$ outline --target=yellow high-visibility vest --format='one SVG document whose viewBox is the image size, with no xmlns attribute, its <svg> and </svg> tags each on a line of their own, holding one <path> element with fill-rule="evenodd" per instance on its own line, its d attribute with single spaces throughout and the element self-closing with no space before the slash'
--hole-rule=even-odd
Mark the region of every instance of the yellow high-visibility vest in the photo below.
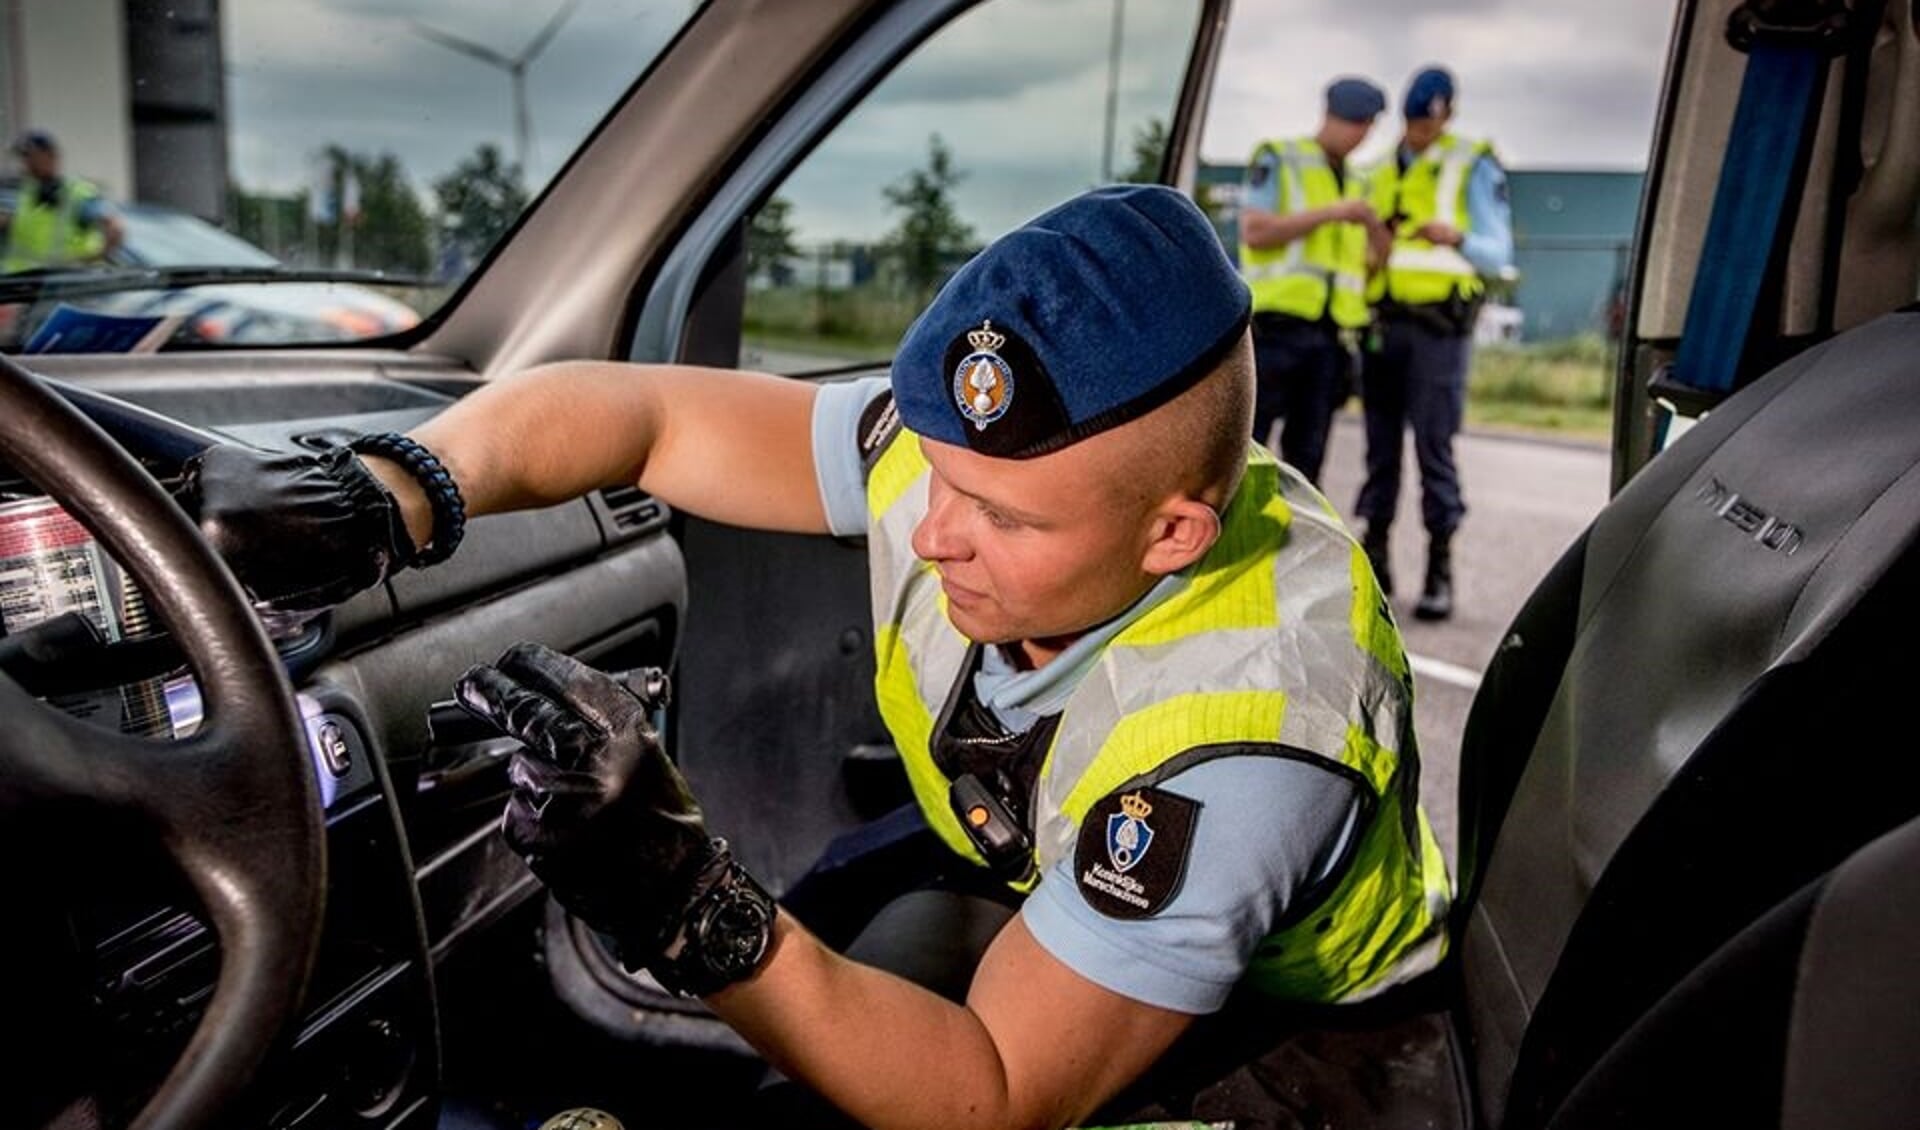
<svg viewBox="0 0 1920 1130">
<path fill-rule="evenodd" d="M 1252 310 L 1282 313 L 1312 322 L 1327 316 L 1340 327 L 1359 327 L 1369 322 L 1366 292 L 1366 232 L 1362 224 L 1328 223 L 1287 244 L 1262 249 L 1240 243 L 1240 269 L 1252 292 Z M 1311 139 L 1263 142 L 1251 158 L 1256 163 L 1270 152 L 1277 164 L 1276 213 L 1285 215 L 1349 200 L 1369 199 L 1366 179 L 1356 170 L 1348 170 L 1344 183 L 1336 177 L 1321 147 Z"/>
<path fill-rule="evenodd" d="M 80 223 L 81 208 L 100 197 L 97 188 L 84 180 L 67 176 L 62 184 L 59 201 L 51 205 L 40 203 L 40 183 L 32 178 L 23 179 L 8 229 L 5 249 L 0 251 L 0 271 L 11 272 L 85 262 L 97 258 L 105 246 L 105 233 Z"/>
<path fill-rule="evenodd" d="M 1411 677 L 1399 636 L 1365 557 L 1324 498 L 1298 474 L 1250 443 L 1246 477 L 1224 513 L 1222 535 L 1179 592 L 1147 611 L 1116 636 L 1065 702 L 1039 774 L 1030 813 L 1035 876 L 1074 851 L 1082 820 L 1105 796 L 1148 781 L 1179 757 L 1179 766 L 1262 748 L 1323 765 L 1361 788 L 1365 822 L 1332 888 L 1299 906 L 1258 946 L 1244 983 L 1280 998 L 1311 1001 L 1353 1000 L 1372 995 L 1432 968 L 1444 954 L 1449 885 L 1442 855 L 1418 802 Z M 949 806 L 949 779 L 932 754 L 935 724 L 964 670 L 971 643 L 950 624 L 937 571 L 913 554 L 909 538 L 927 508 L 928 467 L 917 436 L 902 428 L 879 455 L 868 478 L 869 546 L 880 711 L 903 757 L 915 797 L 933 829 L 957 854 L 984 863 Z"/>
<path fill-rule="evenodd" d="M 1484 292 L 1484 283 L 1470 261 L 1456 248 L 1437 245 L 1412 235 L 1430 220 L 1442 219 L 1464 233 L 1472 231 L 1467 189 L 1473 166 L 1492 149 L 1485 141 L 1466 141 L 1449 134 L 1441 136 L 1414 158 L 1403 172 L 1391 156 L 1371 173 L 1373 199 L 1382 216 L 1398 216 L 1390 255 L 1384 270 L 1375 277 L 1371 293 L 1375 301 L 1386 299 L 1406 306 L 1443 302 L 1453 297 L 1474 298 Z"/>
</svg>

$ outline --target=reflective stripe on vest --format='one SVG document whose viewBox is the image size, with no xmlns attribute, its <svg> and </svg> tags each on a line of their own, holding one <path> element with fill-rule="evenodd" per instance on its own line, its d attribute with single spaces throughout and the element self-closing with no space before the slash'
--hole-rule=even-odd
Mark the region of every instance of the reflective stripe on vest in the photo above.
<svg viewBox="0 0 1920 1130">
<path fill-rule="evenodd" d="M 1373 174 L 1375 203 L 1385 214 L 1401 216 L 1385 270 L 1377 277 L 1373 292 L 1375 299 L 1386 298 L 1405 305 L 1436 303 L 1456 296 L 1476 297 L 1485 287 L 1472 263 L 1455 248 L 1439 246 L 1411 235 L 1432 219 L 1442 219 L 1463 233 L 1472 231 L 1467 186 L 1473 166 L 1492 149 L 1483 141 L 1468 142 L 1443 134 L 1401 171 L 1391 156 Z"/>
<path fill-rule="evenodd" d="M 9 224 L 5 249 L 0 256 L 0 271 L 11 272 L 85 261 L 98 256 L 105 246 L 105 233 L 82 226 L 78 220 L 82 206 L 98 197 L 98 190 L 86 181 L 70 177 L 62 185 L 59 203 L 51 207 L 38 203 L 39 183 L 31 178 L 21 181 L 14 212 Z"/>
<path fill-rule="evenodd" d="M 1363 326 L 1369 319 L 1366 301 L 1366 237 L 1364 228 L 1356 224 L 1329 222 L 1286 244 L 1263 249 L 1240 243 L 1241 276 L 1250 284 L 1254 312 L 1278 312 L 1314 322 L 1329 314 L 1337 326 Z M 1256 163 L 1266 152 L 1275 155 L 1278 176 L 1276 214 L 1284 215 L 1350 200 L 1368 199 L 1364 178 L 1352 170 L 1343 183 L 1336 178 L 1321 148 L 1311 139 L 1265 142 L 1254 153 Z"/>
<path fill-rule="evenodd" d="M 1444 862 L 1418 801 L 1409 668 L 1397 633 L 1364 556 L 1323 496 L 1261 449 L 1251 447 L 1246 475 L 1224 517 L 1222 535 L 1181 590 L 1122 630 L 1068 697 L 1036 784 L 1032 817 L 1036 870 L 1042 875 L 1073 852 L 1080 823 L 1095 803 L 1120 787 L 1156 783 L 1209 757 L 1272 754 L 1318 763 L 1353 783 L 1366 800 L 1362 825 L 1334 887 L 1297 907 L 1259 944 L 1245 982 L 1280 998 L 1320 1001 L 1361 999 L 1426 971 L 1442 957 L 1449 891 Z M 902 430 L 878 459 L 868 480 L 870 558 L 879 708 L 901 752 L 917 802 L 937 834 L 959 854 L 980 861 L 948 804 L 950 783 L 932 757 L 933 726 L 963 670 L 970 643 L 950 624 L 936 571 L 910 551 L 911 532 L 926 512 L 928 471 L 916 436 Z"/>
</svg>

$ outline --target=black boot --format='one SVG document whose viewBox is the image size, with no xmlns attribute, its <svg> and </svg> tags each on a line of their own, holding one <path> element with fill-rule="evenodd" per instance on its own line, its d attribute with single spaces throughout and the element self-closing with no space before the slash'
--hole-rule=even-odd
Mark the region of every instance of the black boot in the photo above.
<svg viewBox="0 0 1920 1130">
<path fill-rule="evenodd" d="M 1389 560 L 1389 527 L 1369 523 L 1362 537 L 1362 548 L 1375 574 L 1381 593 L 1389 598 L 1393 593 L 1393 588 Z"/>
<path fill-rule="evenodd" d="M 1424 589 L 1415 609 L 1415 617 L 1424 621 L 1446 620 L 1453 613 L 1453 589 L 1451 572 L 1450 535 L 1438 535 L 1431 538 Z"/>
</svg>

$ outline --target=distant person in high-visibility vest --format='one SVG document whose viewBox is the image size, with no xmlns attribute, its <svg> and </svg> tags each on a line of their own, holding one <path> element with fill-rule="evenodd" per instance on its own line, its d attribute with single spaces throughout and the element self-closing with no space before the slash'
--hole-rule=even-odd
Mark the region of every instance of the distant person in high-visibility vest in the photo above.
<svg viewBox="0 0 1920 1130">
<path fill-rule="evenodd" d="M 81 178 L 63 174 L 60 147 L 51 133 L 31 129 L 18 138 L 11 149 L 19 160 L 23 174 L 11 212 L 0 211 L 0 273 L 104 262 L 121 244 L 125 233 L 119 217 L 94 184 Z"/>
<path fill-rule="evenodd" d="M 1455 106 L 1454 79 L 1446 70 L 1432 66 L 1416 74 L 1404 98 L 1405 131 L 1394 155 L 1370 174 L 1376 204 L 1392 232 L 1385 267 L 1370 283 L 1377 321 L 1363 353 L 1362 387 L 1367 439 L 1367 477 L 1356 504 L 1356 516 L 1365 524 L 1361 539 L 1385 592 L 1392 594 L 1387 537 L 1399 499 L 1404 433 L 1411 424 L 1421 479 L 1423 521 L 1429 537 L 1427 571 L 1414 616 L 1426 620 L 1447 619 L 1453 612 L 1452 540 L 1466 511 L 1452 443 L 1462 422 L 1474 323 L 1485 293 L 1485 279 L 1499 276 L 1512 262 L 1513 246 L 1506 177 L 1488 142 L 1466 140 L 1447 131 Z"/>
<path fill-rule="evenodd" d="M 1365 291 L 1370 236 L 1384 243 L 1385 229 L 1370 199 L 1367 182 L 1346 160 L 1363 141 L 1386 104 L 1383 90 L 1362 78 L 1342 78 L 1327 88 L 1325 117 L 1314 136 L 1261 142 L 1249 159 L 1239 220 L 1240 272 L 1252 291 L 1257 384 L 1254 439 L 1267 444 L 1275 421 L 1285 419 L 1279 446 L 1281 457 L 1317 485 L 1340 388 L 1344 386 L 1351 337 L 1371 320 Z"/>
</svg>

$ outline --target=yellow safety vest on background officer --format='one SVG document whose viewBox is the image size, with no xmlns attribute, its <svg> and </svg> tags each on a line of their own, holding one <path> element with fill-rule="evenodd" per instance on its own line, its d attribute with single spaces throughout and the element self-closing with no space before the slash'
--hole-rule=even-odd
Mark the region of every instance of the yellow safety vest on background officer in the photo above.
<svg viewBox="0 0 1920 1130">
<path fill-rule="evenodd" d="M 1359 328 L 1370 320 L 1366 290 L 1366 229 L 1360 224 L 1326 222 L 1304 236 L 1280 246 L 1262 248 L 1240 241 L 1241 273 L 1250 286 L 1254 313 L 1275 312 L 1312 322 L 1327 318 L 1340 328 Z M 1255 164 L 1270 153 L 1278 169 L 1276 213 L 1284 214 L 1325 207 L 1343 201 L 1369 200 L 1367 181 L 1356 170 L 1338 179 L 1319 144 L 1314 139 L 1264 141 L 1253 153 Z"/>
<path fill-rule="evenodd" d="M 1414 158 L 1403 171 L 1392 157 L 1370 172 L 1371 192 L 1376 207 L 1393 228 L 1393 244 L 1384 270 L 1373 280 L 1372 299 L 1414 306 L 1442 303 L 1457 298 L 1472 302 L 1484 293 L 1484 283 L 1474 265 L 1456 248 L 1437 245 L 1415 234 L 1430 221 L 1442 220 L 1464 234 L 1475 230 L 1466 188 L 1474 165 L 1493 151 L 1487 142 L 1465 140 L 1445 133 Z"/>
<path fill-rule="evenodd" d="M 1283 458 L 1311 482 L 1319 481 L 1334 414 L 1350 390 L 1352 340 L 1370 319 L 1365 291 L 1370 237 L 1379 229 L 1364 176 L 1347 161 L 1385 107 L 1385 92 L 1364 78 L 1342 78 L 1327 87 L 1325 116 L 1311 138 L 1262 142 L 1249 159 L 1239 219 L 1239 270 L 1251 293 L 1257 384 L 1253 432 L 1256 442 L 1269 443 L 1276 421 L 1285 421 L 1278 447 Z"/>
<path fill-rule="evenodd" d="M 53 203 L 47 203 L 48 185 L 33 179 L 23 179 L 8 228 L 4 253 L 0 255 L 0 271 L 11 272 L 92 261 L 100 257 L 106 246 L 106 235 L 97 225 L 86 222 L 82 214 L 101 199 L 94 185 L 78 178 L 62 177 L 52 189 Z"/>
<path fill-rule="evenodd" d="M 1444 953 L 1449 888 L 1443 858 L 1418 802 L 1410 669 L 1365 559 L 1322 496 L 1259 447 L 1252 447 L 1244 481 L 1226 510 L 1223 533 L 1182 590 L 1122 629 L 1066 700 L 1041 767 L 1030 816 L 1032 864 L 1019 888 L 1072 852 L 1091 808 L 1120 789 L 1163 779 L 1173 760 L 1188 769 L 1201 749 L 1227 757 L 1262 745 L 1320 763 L 1364 786 L 1366 828 L 1330 892 L 1260 942 L 1243 983 L 1283 999 L 1327 1002 L 1365 998 L 1431 969 Z M 984 857 L 954 811 L 954 783 L 936 760 L 932 747 L 957 683 L 970 678 L 971 645 L 945 614 L 939 574 L 912 552 L 911 534 L 926 512 L 929 472 L 916 435 L 902 428 L 879 455 L 867 482 L 879 708 L 901 751 L 917 801 L 936 833 L 957 853 L 981 863 Z M 1288 675 L 1284 688 L 1270 685 L 1275 671 Z"/>
</svg>

